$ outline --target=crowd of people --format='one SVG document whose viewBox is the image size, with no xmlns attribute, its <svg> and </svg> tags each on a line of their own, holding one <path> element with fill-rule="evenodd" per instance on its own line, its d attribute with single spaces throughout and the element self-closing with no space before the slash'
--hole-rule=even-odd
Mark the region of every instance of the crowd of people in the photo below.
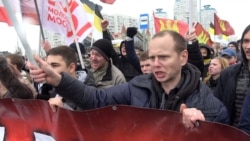
<svg viewBox="0 0 250 141">
<path fill-rule="evenodd" d="M 139 107 L 171 110 L 182 113 L 184 126 L 191 128 L 197 128 L 197 121 L 208 121 L 217 122 L 230 125 L 236 127 L 249 134 L 250 134 L 250 92 L 249 88 L 250 82 L 250 25 L 243 31 L 241 39 L 237 42 L 230 42 L 226 48 L 219 50 L 217 45 L 211 46 L 204 44 L 199 44 L 196 36 L 195 31 L 190 31 L 185 37 L 174 31 L 165 30 L 155 34 L 148 43 L 148 50 L 140 52 L 134 44 L 134 37 L 137 33 L 137 28 L 133 27 L 127 27 L 125 40 L 120 43 L 120 53 L 114 50 L 108 30 L 108 22 L 104 21 L 102 25 L 104 39 L 96 40 L 92 45 L 89 53 L 81 42 L 68 45 L 63 45 L 52 48 L 48 42 L 44 41 L 43 46 L 47 55 L 44 59 L 36 55 L 35 58 L 39 65 L 39 69 L 29 62 L 22 56 L 15 54 L 10 54 L 0 58 L 0 98 L 38 99 L 48 101 L 51 107 L 55 112 L 57 107 L 79 111 L 117 104 L 131 105 Z M 78 45 L 84 61 L 84 66 L 81 65 L 77 49 Z"/>
</svg>

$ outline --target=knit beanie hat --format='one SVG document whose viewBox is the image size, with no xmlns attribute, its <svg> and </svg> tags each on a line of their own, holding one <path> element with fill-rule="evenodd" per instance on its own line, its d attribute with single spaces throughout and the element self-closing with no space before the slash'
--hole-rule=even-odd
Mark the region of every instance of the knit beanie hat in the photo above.
<svg viewBox="0 0 250 141">
<path fill-rule="evenodd" d="M 86 53 L 84 45 L 82 43 L 78 42 L 79 43 L 79 47 L 81 52 L 81 54 L 85 54 Z M 69 45 L 73 50 L 74 48 L 74 50 L 78 55 L 77 47 L 75 42 L 74 42 Z"/>
<path fill-rule="evenodd" d="M 106 39 L 101 39 L 97 40 L 97 41 L 93 43 L 92 48 L 93 49 L 97 51 L 107 60 L 109 60 L 111 56 L 111 51 L 112 53 L 113 46 L 111 42 L 112 41 L 110 41 Z"/>
</svg>

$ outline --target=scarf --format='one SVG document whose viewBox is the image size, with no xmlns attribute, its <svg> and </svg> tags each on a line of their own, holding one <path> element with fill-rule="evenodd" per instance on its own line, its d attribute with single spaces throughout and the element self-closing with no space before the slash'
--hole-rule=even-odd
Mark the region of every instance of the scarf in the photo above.
<svg viewBox="0 0 250 141">
<path fill-rule="evenodd" d="M 152 78 L 152 82 L 154 90 L 156 93 L 155 95 L 151 95 L 150 99 L 151 105 L 149 105 L 153 108 L 162 109 L 172 110 L 175 111 L 179 111 L 180 106 L 183 102 L 184 103 L 188 96 L 189 96 L 196 90 L 199 85 L 200 77 L 200 73 L 198 69 L 194 66 L 188 63 L 182 68 L 181 80 L 179 86 L 175 92 L 173 93 L 175 94 L 166 95 L 166 94 L 161 86 L 161 85 L 156 79 L 153 75 Z"/>
</svg>

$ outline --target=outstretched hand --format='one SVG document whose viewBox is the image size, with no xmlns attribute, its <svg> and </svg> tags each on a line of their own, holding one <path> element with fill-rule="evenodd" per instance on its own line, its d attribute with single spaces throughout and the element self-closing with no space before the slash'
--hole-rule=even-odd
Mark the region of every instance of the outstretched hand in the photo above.
<svg viewBox="0 0 250 141">
<path fill-rule="evenodd" d="M 180 111 L 182 114 L 183 123 L 186 128 L 195 128 L 193 127 L 197 126 L 198 121 L 205 121 L 205 118 L 202 112 L 199 110 L 195 108 L 187 108 L 185 104 L 181 104 Z"/>
<path fill-rule="evenodd" d="M 38 68 L 29 62 L 27 64 L 30 70 L 30 73 L 35 82 L 40 83 L 44 83 L 51 84 L 53 86 L 58 86 L 61 80 L 61 75 L 57 73 L 53 70 L 49 64 L 41 58 L 39 56 L 35 55 L 34 57 L 36 62 L 38 63 L 39 67 L 40 68 Z"/>
</svg>

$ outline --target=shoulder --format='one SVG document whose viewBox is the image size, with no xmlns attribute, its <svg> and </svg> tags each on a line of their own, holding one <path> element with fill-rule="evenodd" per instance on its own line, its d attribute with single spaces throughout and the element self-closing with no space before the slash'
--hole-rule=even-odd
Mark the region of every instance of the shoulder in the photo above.
<svg viewBox="0 0 250 141">
<path fill-rule="evenodd" d="M 131 84 L 139 86 L 151 85 L 152 83 L 152 74 L 146 74 L 148 75 L 143 74 L 145 75 L 140 75 L 135 77 L 131 80 L 130 81 Z"/>
<path fill-rule="evenodd" d="M 240 70 L 242 65 L 242 63 L 237 63 L 239 64 L 235 64 L 228 67 L 221 72 L 220 77 L 221 78 L 225 79 L 223 78 L 229 78 L 233 76 L 236 76 Z"/>
<path fill-rule="evenodd" d="M 121 69 L 119 69 L 114 65 L 112 65 L 111 70 L 113 75 L 123 75 L 123 73 L 119 70 Z"/>
</svg>

